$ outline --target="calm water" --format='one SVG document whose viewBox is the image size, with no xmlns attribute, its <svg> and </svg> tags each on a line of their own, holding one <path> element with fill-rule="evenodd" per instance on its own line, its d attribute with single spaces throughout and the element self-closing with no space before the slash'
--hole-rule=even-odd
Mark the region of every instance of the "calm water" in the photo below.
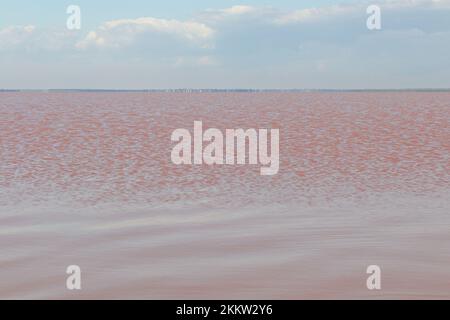
<svg viewBox="0 0 450 320">
<path fill-rule="evenodd" d="M 0 93 L 0 298 L 238 298 L 450 298 L 450 93 L 403 93 L 42 93 Z M 194 120 L 202 120 L 204 128 L 280 128 L 280 170 L 277 176 L 260 176 L 259 166 L 174 166 L 170 160 L 172 131 L 178 128 L 193 130 Z M 82 268 L 82 292 L 69 292 L 65 287 L 65 268 L 74 263 Z M 373 263 L 382 268 L 382 291 L 374 292 L 366 290 L 366 268 Z"/>
</svg>

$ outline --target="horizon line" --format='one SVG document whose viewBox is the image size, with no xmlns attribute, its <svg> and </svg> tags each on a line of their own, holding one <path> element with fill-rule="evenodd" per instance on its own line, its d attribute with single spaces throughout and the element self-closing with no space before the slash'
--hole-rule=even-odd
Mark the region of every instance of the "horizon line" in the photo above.
<svg viewBox="0 0 450 320">
<path fill-rule="evenodd" d="M 411 92 L 449 92 L 450 88 L 396 88 L 392 89 L 384 88 L 377 88 L 373 89 L 367 88 L 359 89 L 355 88 L 347 89 L 325 88 L 303 89 L 294 88 L 288 89 L 267 88 L 263 89 L 251 88 L 176 88 L 154 89 L 90 89 L 70 88 L 54 89 L 56 88 L 44 89 L 19 89 L 0 89 L 0 92 L 143 92 L 141 93 L 150 92 L 166 92 L 199 93 L 206 92 L 204 93 L 223 92 L 400 92 L 404 91 Z"/>
</svg>

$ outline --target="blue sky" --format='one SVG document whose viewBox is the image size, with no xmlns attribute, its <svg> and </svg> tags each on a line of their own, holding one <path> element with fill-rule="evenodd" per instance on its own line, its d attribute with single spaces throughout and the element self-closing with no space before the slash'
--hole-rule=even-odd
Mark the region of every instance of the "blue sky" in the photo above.
<svg viewBox="0 0 450 320">
<path fill-rule="evenodd" d="M 372 1 L 299 1 L 287 0 L 239 1 L 231 0 L 209 1 L 139 1 L 135 0 L 59 1 L 3 0 L 0 15 L 0 88 L 111 88 L 116 89 L 181 88 L 383 88 L 450 87 L 450 0 L 382 0 L 375 2 L 381 7 L 382 29 L 374 31 L 366 29 L 367 7 Z M 71 4 L 79 5 L 81 9 L 82 30 L 66 30 L 66 7 Z"/>
<path fill-rule="evenodd" d="M 8 1 L 2 0 L 2 9 L 0 12 L 0 27 L 17 24 L 34 24 L 42 26 L 64 26 L 66 18 L 64 14 L 66 8 L 70 5 L 79 5 L 86 14 L 84 22 L 86 27 L 94 27 L 95 25 L 104 21 L 128 17 L 150 16 L 162 18 L 187 19 L 193 15 L 206 9 L 220 9 L 230 7 L 234 5 L 265 6 L 274 6 L 281 9 L 291 10 L 319 6 L 336 4 L 336 1 L 330 0 L 301 1 L 297 0 L 276 0 L 271 1 L 265 0 L 238 1 L 232 0 L 195 0 L 189 1 L 133 0 L 124 1 L 122 0 L 90 0 L 66 1 L 44 0 L 37 1 L 33 0 L 20 0 Z"/>
<path fill-rule="evenodd" d="M 163 18 L 169 17 L 179 19 L 185 19 L 190 17 L 196 13 L 208 9 L 220 9 L 230 7 L 234 5 L 265 6 L 273 6 L 288 10 L 335 4 L 337 1 L 329 0 L 301 1 L 297 0 L 259 0 L 242 1 L 230 0 L 195 0 L 187 1 L 135 0 L 130 0 L 126 1 L 120 0 L 76 0 L 66 1 L 44 0 L 37 1 L 33 0 L 18 0 L 10 1 L 2 0 L 2 9 L 0 12 L 0 28 L 12 24 L 37 24 L 45 26 L 50 26 L 65 25 L 65 16 L 61 15 L 70 4 L 79 5 L 86 12 L 86 20 L 87 26 L 93 26 L 98 23 L 108 20 L 126 17 L 151 16 Z"/>
</svg>

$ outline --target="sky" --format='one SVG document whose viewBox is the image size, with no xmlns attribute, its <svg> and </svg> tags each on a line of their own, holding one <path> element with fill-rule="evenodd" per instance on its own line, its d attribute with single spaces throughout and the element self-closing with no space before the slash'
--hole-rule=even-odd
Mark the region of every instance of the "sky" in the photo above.
<svg viewBox="0 0 450 320">
<path fill-rule="evenodd" d="M 102 0 L 92 1 L 17 0 L 13 1 L 0 0 L 0 89 L 39 89 L 62 88 L 100 89 L 224 88 L 296 89 L 353 89 L 450 88 L 450 0 L 444 0 L 314 1 L 275 0 L 251 1 L 217 0 L 181 1 Z M 370 30 L 365 23 L 370 15 L 365 10 L 372 4 L 378 5 L 381 11 L 381 30 Z M 81 29 L 69 30 L 65 24 L 70 15 L 65 11 L 69 5 L 78 5 L 81 11 Z"/>
</svg>

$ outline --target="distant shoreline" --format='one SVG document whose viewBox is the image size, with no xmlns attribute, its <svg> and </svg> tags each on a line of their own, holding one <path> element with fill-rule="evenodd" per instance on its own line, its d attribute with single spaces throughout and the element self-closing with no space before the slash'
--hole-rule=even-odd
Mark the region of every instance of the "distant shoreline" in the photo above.
<svg viewBox="0 0 450 320">
<path fill-rule="evenodd" d="M 78 92 L 93 93 L 97 92 L 101 93 L 103 92 L 112 93 L 117 92 L 153 93 L 151 92 L 160 93 L 168 92 L 166 93 L 247 93 L 270 92 L 298 92 L 302 93 L 315 92 L 450 92 L 450 88 L 424 88 L 390 89 L 186 89 L 181 88 L 177 89 L 103 89 L 0 89 L 0 92 L 61 92 L 74 93 Z"/>
</svg>

